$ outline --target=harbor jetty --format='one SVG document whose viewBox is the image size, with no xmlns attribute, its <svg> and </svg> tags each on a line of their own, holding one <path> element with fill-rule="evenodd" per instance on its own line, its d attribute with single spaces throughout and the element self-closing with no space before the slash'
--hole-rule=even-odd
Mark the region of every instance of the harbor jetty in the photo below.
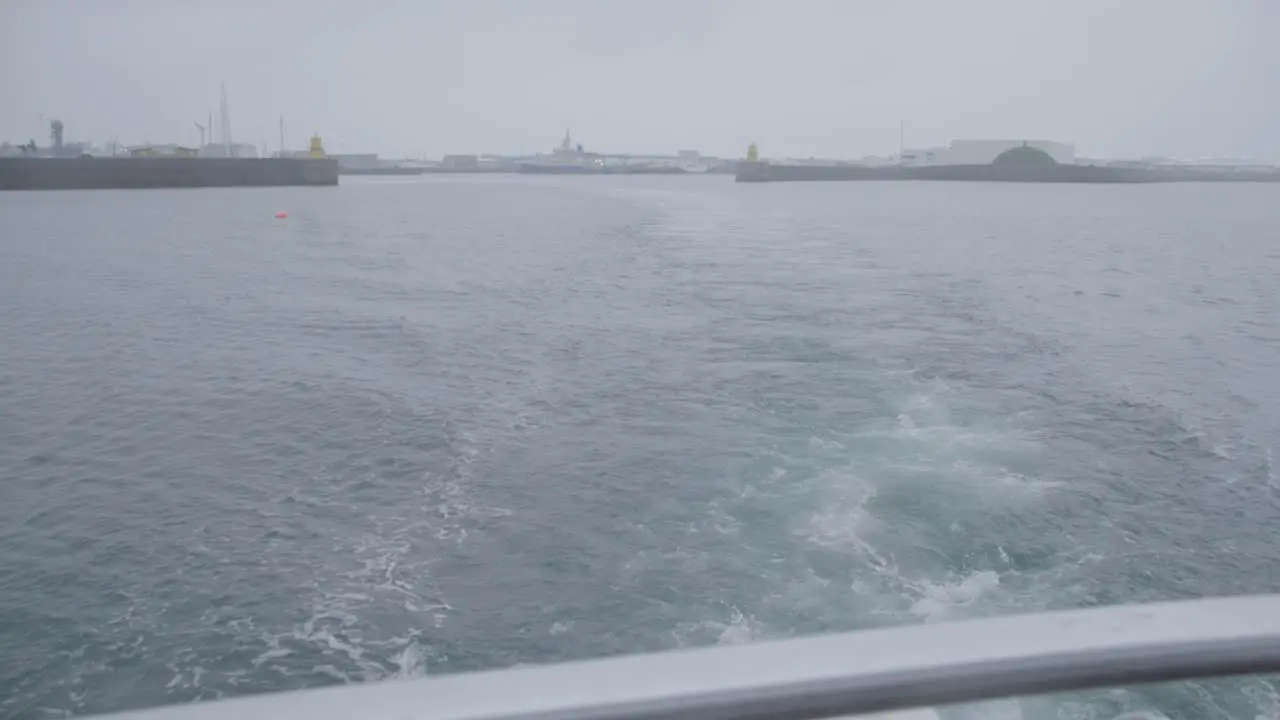
<svg viewBox="0 0 1280 720">
<path fill-rule="evenodd" d="M 848 162 L 812 163 L 794 163 L 761 161 L 754 143 L 749 147 L 747 160 L 738 164 L 734 180 L 743 183 L 838 181 L 937 181 L 1118 184 L 1177 182 L 1280 182 L 1280 170 L 1273 168 L 1243 168 L 1196 165 L 1163 165 L 1128 163 L 1088 164 L 1061 162 L 1044 149 L 1025 143 L 1002 150 L 988 162 L 973 162 L 967 157 L 968 162 L 942 162 L 922 164 L 906 164 L 915 157 L 900 154 L 898 165 L 872 165 Z"/>
<path fill-rule="evenodd" d="M 310 151 L 303 157 L 251 158 L 231 157 L 200 157 L 190 153 L 177 152 L 161 153 L 145 149 L 136 150 L 129 155 L 100 157 L 84 154 L 68 157 L 55 153 L 49 157 L 32 154 L 0 158 L 0 190 L 60 190 L 282 186 L 332 186 L 338 183 L 338 162 L 325 156 L 321 139 L 317 136 L 312 138 Z"/>
<path fill-rule="evenodd" d="M 338 182 L 336 162 L 327 159 L 257 158 L 31 158 L 0 158 L 0 190 L 55 190 L 280 186 L 333 186 Z"/>
</svg>

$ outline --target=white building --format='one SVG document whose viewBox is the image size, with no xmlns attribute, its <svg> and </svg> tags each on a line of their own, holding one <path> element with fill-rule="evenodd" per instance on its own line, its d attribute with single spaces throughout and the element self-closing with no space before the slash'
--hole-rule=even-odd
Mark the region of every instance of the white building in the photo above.
<svg viewBox="0 0 1280 720">
<path fill-rule="evenodd" d="M 1000 154 L 1013 148 L 1025 145 L 1043 151 L 1060 164 L 1075 164 L 1075 149 L 1074 144 L 1040 140 L 953 140 L 947 150 L 947 164 L 989 164 Z"/>
<path fill-rule="evenodd" d="M 994 161 L 997 156 L 1006 151 L 1024 145 L 1044 151 L 1060 164 L 1076 164 L 1074 144 L 1039 140 L 971 140 L 953 140 L 948 146 L 916 149 L 904 149 L 899 159 L 899 164 L 907 166 L 960 165 L 986 165 Z"/>
<path fill-rule="evenodd" d="M 190 158 L 199 157 L 199 150 L 170 143 L 168 144 L 152 144 L 129 147 L 126 152 L 131 157 L 176 158 L 183 157 Z"/>
<path fill-rule="evenodd" d="M 934 147 L 932 148 L 910 149 L 903 149 L 899 158 L 899 164 L 905 166 L 927 166 L 953 164 L 949 162 L 949 149 L 945 147 Z"/>
<path fill-rule="evenodd" d="M 709 166 L 697 150 L 682 149 L 678 151 L 677 166 L 691 173 L 700 173 L 709 171 Z"/>
<path fill-rule="evenodd" d="M 259 158 L 259 153 L 258 148 L 252 144 L 248 143 L 232 143 L 230 156 L 241 158 Z M 226 146 L 221 143 L 213 143 L 205 145 L 199 149 L 199 157 L 216 158 L 227 157 L 228 155 Z"/>
</svg>

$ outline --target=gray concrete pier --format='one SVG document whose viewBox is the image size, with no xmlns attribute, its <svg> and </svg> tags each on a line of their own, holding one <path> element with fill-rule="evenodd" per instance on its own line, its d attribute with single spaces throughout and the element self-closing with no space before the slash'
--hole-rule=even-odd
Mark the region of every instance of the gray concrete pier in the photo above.
<svg viewBox="0 0 1280 720">
<path fill-rule="evenodd" d="M 102 158 L 94 157 L 60 158 L 17 157 L 0 159 L 0 190 L 119 189 L 263 186 L 332 186 L 338 183 L 337 161 L 325 158 Z"/>
</svg>

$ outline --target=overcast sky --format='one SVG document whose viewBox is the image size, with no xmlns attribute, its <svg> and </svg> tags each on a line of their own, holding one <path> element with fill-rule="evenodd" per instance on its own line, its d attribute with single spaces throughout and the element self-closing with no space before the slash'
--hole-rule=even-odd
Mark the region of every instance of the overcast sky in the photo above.
<svg viewBox="0 0 1280 720">
<path fill-rule="evenodd" d="M 681 148 L 738 157 L 754 139 L 766 156 L 856 156 L 897 151 L 901 122 L 908 147 L 923 147 L 959 137 L 1071 140 L 1085 156 L 1253 156 L 1280 161 L 1280 0 L 453 0 L 0 0 L 0 139 L 47 141 L 47 118 L 63 119 L 69 139 L 196 143 L 195 122 L 218 110 L 219 84 L 225 80 L 235 140 L 278 146 L 278 117 L 284 116 L 289 146 L 301 148 L 314 130 L 332 152 L 378 152 L 386 156 L 436 156 L 448 152 L 530 152 L 551 148 L 569 125 L 588 150 L 669 153 Z"/>
</svg>

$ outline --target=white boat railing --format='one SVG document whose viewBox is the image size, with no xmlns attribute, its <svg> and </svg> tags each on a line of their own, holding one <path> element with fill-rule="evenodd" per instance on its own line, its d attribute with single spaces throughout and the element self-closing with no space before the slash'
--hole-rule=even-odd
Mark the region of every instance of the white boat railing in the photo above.
<svg viewBox="0 0 1280 720">
<path fill-rule="evenodd" d="M 1280 672 L 1280 594 L 1112 607 L 882 629 L 734 646 L 619 657 L 598 660 L 270 694 L 237 699 L 165 707 L 112 716 L 137 720 L 237 720 L 358 718 L 370 720 L 491 720 L 525 718 L 569 720 L 631 720 L 784 718 L 794 720 L 851 715 L 1015 696 L 1198 678 Z"/>
</svg>

